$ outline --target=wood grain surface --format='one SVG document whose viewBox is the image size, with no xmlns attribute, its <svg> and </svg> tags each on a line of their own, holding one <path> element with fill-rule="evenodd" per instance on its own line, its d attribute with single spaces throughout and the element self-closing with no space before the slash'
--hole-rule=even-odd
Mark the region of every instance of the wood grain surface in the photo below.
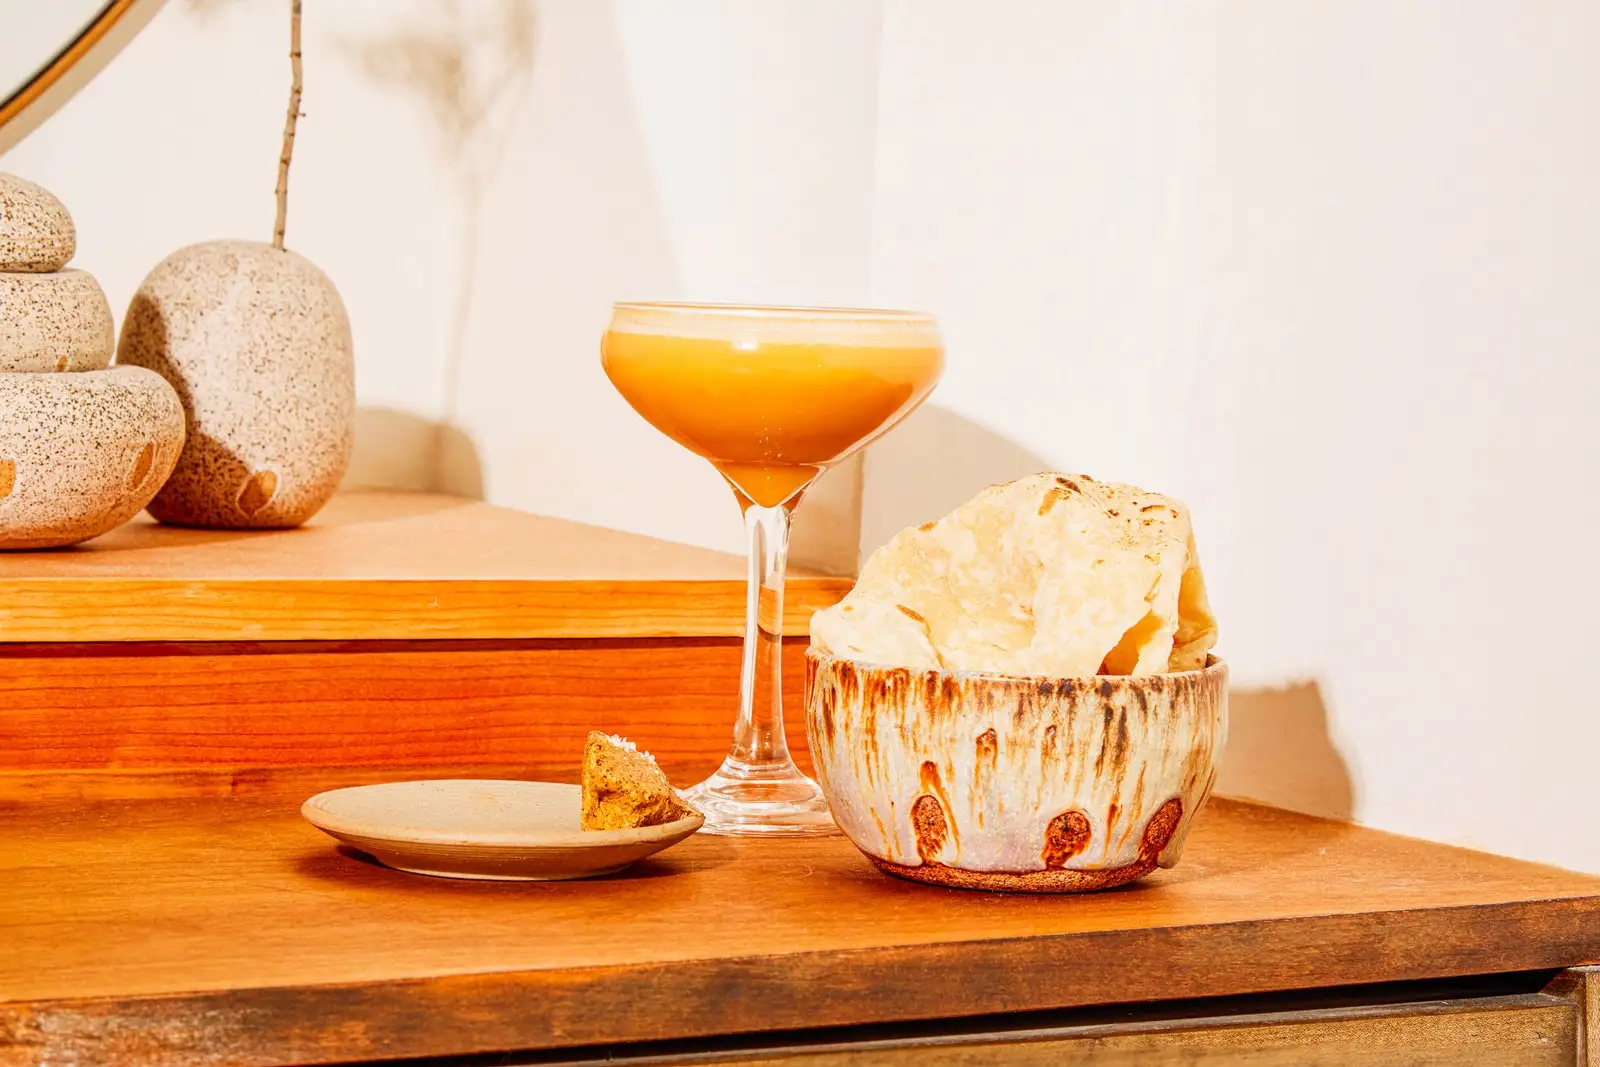
<svg viewBox="0 0 1600 1067">
<path fill-rule="evenodd" d="M 297 817 L 295 797 L 9 804 L 0 820 L 0 1063 L 109 1062 L 165 1064 L 316 1063 L 648 1040 L 1180 998 L 1552 967 L 1600 961 L 1600 879 L 1235 802 L 1213 802 L 1198 822 L 1182 865 L 1129 888 L 1078 897 L 1005 896 L 916 885 L 881 876 L 843 839 L 764 841 L 697 836 L 620 876 L 588 882 L 528 884 L 463 883 L 399 874 L 343 853 Z"/>
<path fill-rule="evenodd" d="M 499 642 L 0 645 L 0 799 L 119 798 L 313 791 L 324 783 L 425 777 L 441 766 L 498 776 L 574 781 L 586 731 L 596 728 L 627 735 L 653 753 L 678 782 L 694 783 L 717 766 L 729 746 L 736 706 L 741 643 L 733 638 Z M 796 761 L 809 770 L 802 701 L 805 640 L 785 643 L 785 719 Z"/>
<path fill-rule="evenodd" d="M 745 561 L 734 555 L 437 495 L 372 491 L 341 494 L 307 526 L 295 530 L 235 531 L 180 529 L 141 519 L 78 547 L 53 552 L 0 554 L 0 642 L 371 640 L 690 636 L 741 636 L 745 597 Z M 839 600 L 852 581 L 798 570 L 791 576 L 784 609 L 787 632 L 804 635 L 812 612 Z"/>
</svg>

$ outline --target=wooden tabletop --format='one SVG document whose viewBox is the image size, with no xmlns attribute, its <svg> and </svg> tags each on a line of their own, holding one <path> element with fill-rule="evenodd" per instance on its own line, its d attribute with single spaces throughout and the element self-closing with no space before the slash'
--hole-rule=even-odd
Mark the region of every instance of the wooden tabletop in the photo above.
<svg viewBox="0 0 1600 1067">
<path fill-rule="evenodd" d="M 310 524 L 297 530 L 232 532 L 173 528 L 142 518 L 79 547 L 52 552 L 0 554 L 0 588 L 4 589 L 0 642 L 369 640 L 725 636 L 743 632 L 745 561 L 735 555 L 444 496 L 412 493 L 358 492 L 336 497 Z M 796 571 L 789 582 L 785 615 L 789 633 L 805 634 L 811 613 L 842 598 L 852 580 Z"/>
<path fill-rule="evenodd" d="M 293 798 L 17 804 L 0 811 L 0 1062 L 310 1063 L 669 1038 L 1225 994 L 1552 967 L 1600 961 L 1600 879 L 1240 803 L 1214 801 L 1198 822 L 1182 864 L 1133 887 L 1085 896 L 1007 896 L 913 885 L 880 875 L 843 839 L 764 841 L 698 836 L 618 877 L 577 883 L 468 883 L 400 874 L 346 853 L 299 819 Z"/>
</svg>

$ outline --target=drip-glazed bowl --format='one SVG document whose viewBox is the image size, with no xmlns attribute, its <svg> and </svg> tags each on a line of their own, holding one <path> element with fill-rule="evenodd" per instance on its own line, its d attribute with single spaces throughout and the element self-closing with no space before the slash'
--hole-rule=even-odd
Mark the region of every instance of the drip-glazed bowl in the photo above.
<svg viewBox="0 0 1600 1067">
<path fill-rule="evenodd" d="M 1189 827 L 1210 794 L 1227 729 L 1227 667 L 1213 656 L 1201 670 L 1153 675 L 1052 679 L 876 665 L 834 657 L 813 647 L 807 655 L 807 731 L 816 775 L 841 831 L 879 868 L 898 877 L 942 885 L 1007 891 L 1078 892 L 1123 885 L 1178 862 Z"/>
</svg>

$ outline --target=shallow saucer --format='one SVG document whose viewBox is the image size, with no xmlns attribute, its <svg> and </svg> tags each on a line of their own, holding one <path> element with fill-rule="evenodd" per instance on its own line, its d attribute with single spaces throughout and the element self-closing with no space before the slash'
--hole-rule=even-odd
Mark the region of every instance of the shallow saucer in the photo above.
<svg viewBox="0 0 1600 1067">
<path fill-rule="evenodd" d="M 320 830 L 400 871 L 441 877 L 489 880 L 566 880 L 610 874 L 686 839 L 700 828 L 704 820 L 699 814 L 662 825 L 622 830 L 585 831 L 580 828 L 581 788 L 575 785 L 509 780 L 448 779 L 389 783 L 336 789 L 315 795 L 302 804 L 302 815 Z"/>
</svg>

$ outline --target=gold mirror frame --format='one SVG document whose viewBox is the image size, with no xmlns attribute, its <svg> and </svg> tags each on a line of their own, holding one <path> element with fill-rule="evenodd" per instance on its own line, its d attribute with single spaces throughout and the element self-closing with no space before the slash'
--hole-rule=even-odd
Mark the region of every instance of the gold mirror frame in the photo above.
<svg viewBox="0 0 1600 1067">
<path fill-rule="evenodd" d="M 40 125 L 104 68 L 153 17 L 166 0 L 109 0 L 90 23 L 27 82 L 0 103 L 0 154 L 4 153 Z"/>
</svg>

